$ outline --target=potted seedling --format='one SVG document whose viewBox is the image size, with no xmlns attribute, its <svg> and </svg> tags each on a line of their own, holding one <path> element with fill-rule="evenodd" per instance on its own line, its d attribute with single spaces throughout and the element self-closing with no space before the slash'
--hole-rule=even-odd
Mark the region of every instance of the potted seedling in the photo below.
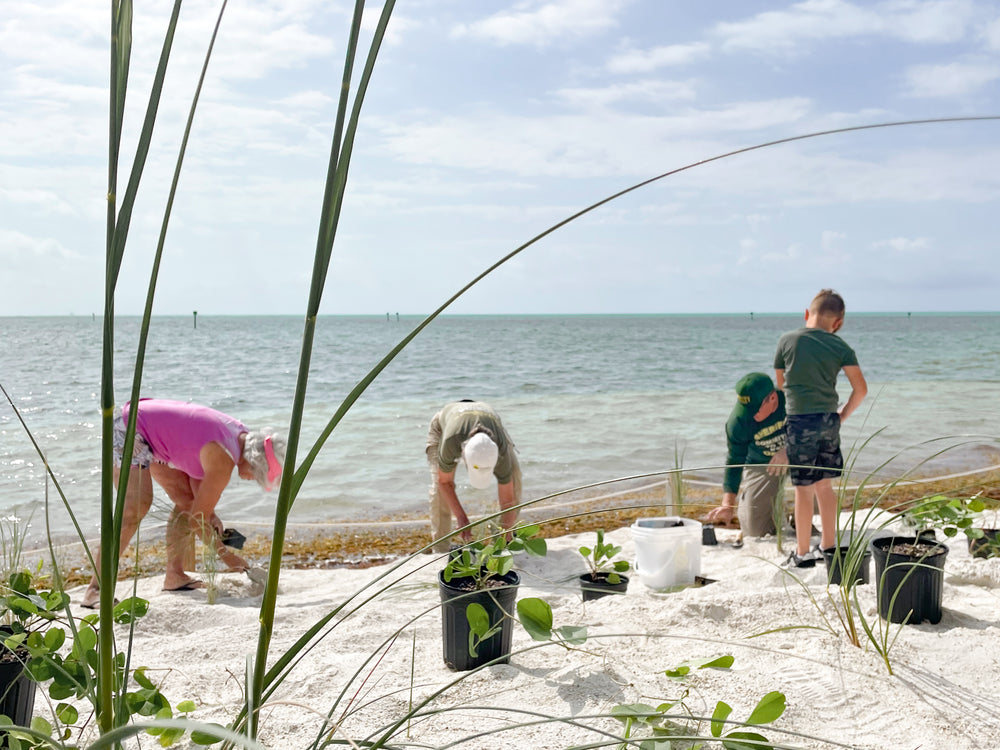
<svg viewBox="0 0 1000 750">
<path fill-rule="evenodd" d="M 876 586 L 880 615 L 894 623 L 911 623 L 918 624 L 925 620 L 933 624 L 940 622 L 942 616 L 943 570 L 949 548 L 934 537 L 919 533 L 915 536 L 887 536 L 874 538 L 870 544 L 876 571 Z"/>
<path fill-rule="evenodd" d="M 968 497 L 953 497 L 938 495 L 920 501 L 903 512 L 904 524 L 916 528 L 919 534 L 939 530 L 948 538 L 956 537 L 960 532 L 967 537 L 970 552 L 976 557 L 983 558 L 997 556 L 1000 552 L 1000 541 L 997 537 L 996 510 L 992 511 L 992 519 L 990 523 L 984 523 L 985 504 L 979 495 Z"/>
<path fill-rule="evenodd" d="M 539 526 L 518 526 L 507 532 L 496 533 L 484 540 L 476 541 L 450 553 L 448 562 L 439 575 L 439 590 L 442 602 L 442 632 L 444 661 L 449 668 L 459 671 L 470 670 L 487 663 L 506 663 L 509 658 L 519 575 L 513 568 L 513 553 L 522 551 L 535 555 L 545 555 L 547 549 L 545 540 L 537 537 Z"/>
<path fill-rule="evenodd" d="M 604 541 L 604 529 L 599 529 L 596 533 L 596 543 L 593 547 L 581 546 L 578 550 L 590 569 L 579 577 L 584 601 L 588 601 L 615 593 L 623 594 L 627 590 L 629 578 L 621 574 L 628 570 L 630 566 L 627 560 L 613 560 L 622 551 L 621 547 Z"/>
<path fill-rule="evenodd" d="M 33 593 L 30 587 L 30 576 L 26 573 L 15 573 L 8 576 L 0 592 L 0 608 L 2 624 L 0 628 L 0 715 L 7 716 L 15 726 L 28 726 L 31 720 L 35 699 L 35 683 L 27 667 L 32 657 L 25 643 L 31 619 L 30 609 L 38 607 L 27 598 Z"/>
</svg>

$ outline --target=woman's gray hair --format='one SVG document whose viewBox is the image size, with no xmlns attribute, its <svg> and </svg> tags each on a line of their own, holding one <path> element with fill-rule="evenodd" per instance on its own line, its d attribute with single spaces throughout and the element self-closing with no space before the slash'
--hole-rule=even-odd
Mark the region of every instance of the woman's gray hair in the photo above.
<svg viewBox="0 0 1000 750">
<path fill-rule="evenodd" d="M 283 468 L 285 459 L 286 445 L 286 439 L 268 427 L 260 430 L 252 430 L 247 432 L 244 440 L 243 457 L 251 466 L 255 481 L 266 490 L 270 489 L 269 484 L 269 465 L 266 453 L 265 444 L 266 439 L 270 437 L 272 447 L 276 458 Z"/>
</svg>

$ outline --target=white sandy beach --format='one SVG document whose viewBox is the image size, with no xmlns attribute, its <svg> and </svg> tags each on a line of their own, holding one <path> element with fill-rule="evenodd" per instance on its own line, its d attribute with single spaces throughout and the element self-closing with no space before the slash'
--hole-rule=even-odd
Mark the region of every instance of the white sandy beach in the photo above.
<svg viewBox="0 0 1000 750">
<path fill-rule="evenodd" d="M 597 730 L 619 731 L 615 720 L 586 718 L 620 703 L 642 702 L 654 705 L 680 697 L 685 687 L 668 680 L 663 671 L 685 661 L 729 653 L 736 658 L 731 670 L 702 670 L 689 679 L 687 705 L 696 715 L 710 715 L 718 699 L 733 705 L 732 719 L 745 718 L 761 696 L 778 689 L 788 697 L 785 715 L 762 732 L 772 741 L 803 748 L 845 747 L 886 750 L 970 750 L 995 747 L 1000 725 L 1000 630 L 1000 559 L 972 560 L 962 540 L 951 542 L 945 572 L 942 622 L 893 627 L 892 677 L 870 645 L 859 649 L 850 644 L 827 600 L 826 566 L 798 572 L 830 624 L 831 631 L 805 591 L 776 566 L 782 560 L 772 540 L 750 541 L 740 551 L 727 544 L 702 547 L 701 574 L 718 582 L 669 594 L 652 591 L 633 576 L 627 595 L 583 603 L 576 578 L 584 570 L 577 546 L 593 542 L 592 533 L 550 540 L 547 558 L 517 556 L 522 580 L 519 597 L 540 596 L 552 603 L 556 625 L 587 624 L 591 640 L 572 653 L 552 644 L 538 649 L 520 625 L 515 628 L 511 662 L 469 674 L 451 672 L 443 664 L 436 557 L 417 556 L 390 573 L 390 567 L 282 572 L 272 654 L 277 655 L 319 619 L 382 575 L 356 602 L 383 592 L 356 612 L 335 617 L 333 630 L 303 658 L 263 711 L 261 741 L 269 747 L 293 750 L 310 746 L 336 699 L 345 691 L 334 714 L 342 719 L 336 737 L 358 741 L 391 727 L 409 706 L 459 679 L 427 708 L 440 712 L 400 726 L 390 746 L 485 748 L 565 748 L 603 741 Z M 190 697 L 200 706 L 192 718 L 228 724 L 242 701 L 242 678 L 257 639 L 259 592 L 243 575 L 224 574 L 218 604 L 207 605 L 205 592 L 164 593 L 160 576 L 139 580 L 138 593 L 152 604 L 137 630 L 133 662 L 159 671 L 163 691 L 174 703 Z M 866 617 L 877 623 L 874 583 L 856 588 Z M 628 528 L 608 534 L 634 561 L 634 545 Z M 516 727 L 535 718 L 534 713 L 568 719 Z M 400 635 L 381 656 L 366 662 L 398 630 Z M 476 733 L 506 725 L 510 730 L 483 739 Z M 120 582 L 117 596 L 128 595 L 129 583 Z M 731 540 L 736 532 L 719 531 L 720 540 Z M 78 602 L 83 589 L 71 592 Z"/>
</svg>

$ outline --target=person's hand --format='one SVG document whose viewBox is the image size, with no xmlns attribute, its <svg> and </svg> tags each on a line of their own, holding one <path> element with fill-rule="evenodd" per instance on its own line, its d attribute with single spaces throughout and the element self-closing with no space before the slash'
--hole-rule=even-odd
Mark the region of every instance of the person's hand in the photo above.
<svg viewBox="0 0 1000 750">
<path fill-rule="evenodd" d="M 735 506 L 721 505 L 708 512 L 706 516 L 706 520 L 711 523 L 728 524 L 732 521 L 733 516 L 736 509 Z"/>
<path fill-rule="evenodd" d="M 787 471 L 788 465 L 787 452 L 785 448 L 782 448 L 772 457 L 766 470 L 769 475 L 775 476 L 783 474 Z"/>
<path fill-rule="evenodd" d="M 473 541 L 473 537 L 471 529 L 467 529 L 461 532 L 460 536 L 463 541 L 464 542 L 468 543 Z"/>
<path fill-rule="evenodd" d="M 243 558 L 233 552 L 227 550 L 218 554 L 219 560 L 227 566 L 227 572 L 244 572 L 250 567 L 249 563 Z"/>
</svg>

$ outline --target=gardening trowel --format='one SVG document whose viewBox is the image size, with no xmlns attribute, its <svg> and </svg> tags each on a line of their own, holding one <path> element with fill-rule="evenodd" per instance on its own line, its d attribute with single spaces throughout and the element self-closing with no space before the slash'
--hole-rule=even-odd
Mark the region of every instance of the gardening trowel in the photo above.
<svg viewBox="0 0 1000 750">
<path fill-rule="evenodd" d="M 248 577 L 252 582 L 261 586 L 265 585 L 267 581 L 268 573 L 267 569 L 261 566 L 251 566 L 244 569 Z"/>
</svg>

